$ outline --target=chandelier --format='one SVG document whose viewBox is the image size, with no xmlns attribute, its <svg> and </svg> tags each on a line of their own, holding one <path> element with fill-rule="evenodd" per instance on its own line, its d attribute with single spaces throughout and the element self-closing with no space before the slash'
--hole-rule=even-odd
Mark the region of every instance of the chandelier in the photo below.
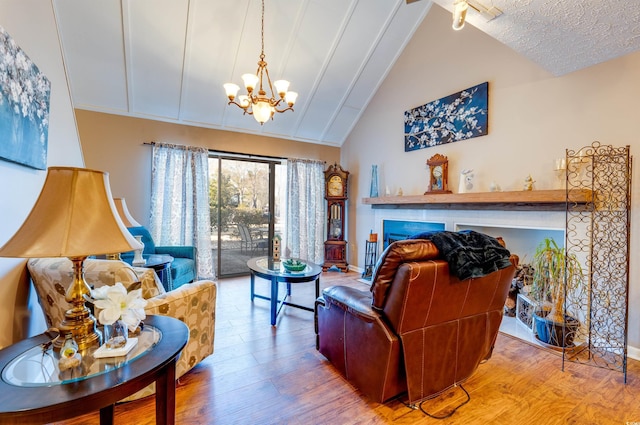
<svg viewBox="0 0 640 425">
<path fill-rule="evenodd" d="M 229 100 L 228 104 L 234 104 L 242 109 L 245 114 L 253 115 L 256 120 L 262 125 L 270 118 L 273 119 L 275 112 L 281 113 L 292 109 L 299 93 L 288 91 L 290 82 L 283 80 L 276 80 L 272 84 L 267 67 L 267 63 L 264 60 L 265 56 L 264 51 L 264 0 L 262 0 L 261 39 L 262 45 L 257 68 L 256 74 L 246 74 L 242 75 L 243 82 L 247 91 L 246 95 L 236 96 L 240 88 L 238 85 L 231 83 L 224 84 L 225 91 Z M 286 107 L 279 109 L 277 108 L 284 102 Z M 269 91 L 271 97 L 267 97 L 266 87 Z M 278 96 L 274 96 L 274 85 Z M 263 84 L 266 76 L 266 86 Z M 256 86 L 258 87 L 256 95 Z"/>
</svg>

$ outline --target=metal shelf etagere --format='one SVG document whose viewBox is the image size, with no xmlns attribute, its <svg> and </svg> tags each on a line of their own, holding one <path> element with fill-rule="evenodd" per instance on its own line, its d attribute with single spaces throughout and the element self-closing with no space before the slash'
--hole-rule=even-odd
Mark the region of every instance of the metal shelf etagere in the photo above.
<svg viewBox="0 0 640 425">
<path fill-rule="evenodd" d="M 618 148 L 596 142 L 577 151 L 566 150 L 566 233 L 565 246 L 567 255 L 574 255 L 581 261 L 585 283 L 579 291 L 568 291 L 565 281 L 565 314 L 578 318 L 582 323 L 574 338 L 575 346 L 563 348 L 563 369 L 565 361 L 587 364 L 608 369 L 622 371 L 626 383 L 627 371 L 627 342 L 630 230 L 631 184 L 632 159 L 629 146 Z M 592 192 L 591 202 L 586 204 L 573 201 L 571 194 L 587 189 Z"/>
</svg>

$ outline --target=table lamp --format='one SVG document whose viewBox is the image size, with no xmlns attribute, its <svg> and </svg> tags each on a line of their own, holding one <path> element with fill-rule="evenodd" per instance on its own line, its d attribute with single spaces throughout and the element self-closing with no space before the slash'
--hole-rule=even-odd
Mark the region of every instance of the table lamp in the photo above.
<svg viewBox="0 0 640 425">
<path fill-rule="evenodd" d="M 128 210 L 125 199 L 123 198 L 113 198 L 116 208 L 116 210 L 121 220 L 126 227 L 141 227 L 142 225 L 134 219 Z"/>
<path fill-rule="evenodd" d="M 143 227 L 140 223 L 135 220 L 129 212 L 124 198 L 114 198 L 114 202 L 116 206 L 116 209 L 122 222 L 124 223 L 127 228 L 132 227 Z M 145 265 L 146 261 L 143 257 L 144 244 L 142 240 L 142 236 L 138 235 L 134 235 L 134 238 L 141 244 L 141 248 L 134 250 L 134 257 L 132 261 L 132 265 L 136 266 L 140 266 Z M 118 258 L 121 255 L 117 254 Z"/>
<path fill-rule="evenodd" d="M 73 263 L 73 282 L 66 291 L 65 298 L 71 305 L 59 327 L 61 334 L 72 333 L 75 340 L 81 350 L 101 343 L 101 337 L 96 328 L 96 321 L 85 303 L 85 296 L 90 294 L 90 289 L 84 279 L 83 262 L 90 255 L 99 255 L 116 252 L 129 251 L 140 247 L 120 219 L 111 195 L 108 173 L 88 169 L 69 167 L 49 167 L 42 190 L 32 210 L 23 224 L 15 234 L 0 250 L 0 257 L 38 258 L 45 257 L 68 257 Z"/>
</svg>

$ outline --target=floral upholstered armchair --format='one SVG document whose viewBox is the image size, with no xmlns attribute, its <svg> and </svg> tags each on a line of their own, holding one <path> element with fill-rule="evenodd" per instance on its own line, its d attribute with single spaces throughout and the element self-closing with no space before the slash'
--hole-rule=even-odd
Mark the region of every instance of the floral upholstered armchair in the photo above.
<svg viewBox="0 0 640 425">
<path fill-rule="evenodd" d="M 147 268 L 131 267 L 123 261 L 88 259 L 84 261 L 84 276 L 87 283 L 94 289 L 106 285 L 111 285 L 121 281 L 126 288 L 141 281 L 143 298 L 147 300 L 145 311 L 146 315 L 163 315 L 176 318 L 184 322 L 189 327 L 189 339 L 176 365 L 176 378 L 180 377 L 213 352 L 215 309 L 217 287 L 214 281 L 203 280 L 184 285 L 167 293 L 154 271 Z M 69 309 L 71 305 L 65 301 L 65 291 L 73 280 L 72 263 L 66 258 L 40 258 L 28 260 L 27 266 L 48 326 L 57 327 L 64 318 L 65 311 Z M 155 388 L 153 384 L 124 400 L 132 400 L 153 394 Z"/>
</svg>

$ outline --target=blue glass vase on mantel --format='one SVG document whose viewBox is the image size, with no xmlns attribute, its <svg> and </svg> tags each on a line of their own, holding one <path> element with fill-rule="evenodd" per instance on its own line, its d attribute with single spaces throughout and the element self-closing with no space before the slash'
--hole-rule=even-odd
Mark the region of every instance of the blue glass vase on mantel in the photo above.
<svg viewBox="0 0 640 425">
<path fill-rule="evenodd" d="M 377 165 L 372 165 L 371 179 L 370 196 L 370 197 L 374 198 L 379 196 L 378 185 L 378 172 Z"/>
</svg>

